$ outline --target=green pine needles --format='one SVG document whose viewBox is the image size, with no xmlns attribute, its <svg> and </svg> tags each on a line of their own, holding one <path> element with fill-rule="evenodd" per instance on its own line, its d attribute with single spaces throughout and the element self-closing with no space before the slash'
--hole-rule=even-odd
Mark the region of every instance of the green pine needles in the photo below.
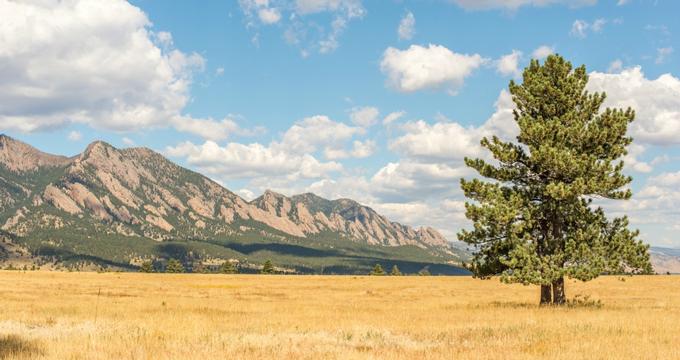
<svg viewBox="0 0 680 360">
<path fill-rule="evenodd" d="M 524 70 L 522 85 L 510 81 L 509 89 L 516 107 L 514 118 L 519 128 L 518 142 L 506 142 L 495 136 L 481 140 L 482 146 L 489 150 L 495 161 L 465 158 L 466 164 L 491 181 L 461 179 L 461 186 L 465 196 L 475 201 L 466 204 L 466 215 L 474 224 L 473 230 L 462 230 L 458 235 L 459 239 L 475 247 L 475 254 L 469 268 L 477 278 L 500 276 L 503 282 L 541 285 L 541 304 L 562 304 L 566 302 L 564 277 L 587 281 L 601 274 L 635 274 L 652 272 L 647 246 L 638 237 L 639 232 L 628 229 L 627 217 L 608 219 L 602 208 L 593 204 L 593 199 L 628 200 L 632 194 L 628 186 L 632 179 L 622 173 L 624 155 L 632 139 L 626 135 L 628 125 L 634 120 L 635 112 L 631 109 L 599 109 L 606 98 L 604 93 L 590 93 L 585 90 L 588 79 L 585 66 L 575 68 L 559 55 L 550 55 L 542 65 L 536 59 Z"/>
</svg>

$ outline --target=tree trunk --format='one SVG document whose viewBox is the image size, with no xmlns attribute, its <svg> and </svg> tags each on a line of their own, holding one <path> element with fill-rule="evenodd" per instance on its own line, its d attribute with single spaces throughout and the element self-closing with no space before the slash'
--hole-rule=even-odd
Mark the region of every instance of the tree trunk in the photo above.
<svg viewBox="0 0 680 360">
<path fill-rule="evenodd" d="M 562 305 L 566 303 L 566 296 L 564 288 L 564 279 L 565 278 L 561 277 L 560 278 L 554 281 L 552 285 L 553 295 L 553 304 L 558 305 Z"/>
<path fill-rule="evenodd" d="M 540 305 L 550 305 L 552 301 L 551 286 L 552 285 L 541 285 L 541 290 Z"/>
</svg>

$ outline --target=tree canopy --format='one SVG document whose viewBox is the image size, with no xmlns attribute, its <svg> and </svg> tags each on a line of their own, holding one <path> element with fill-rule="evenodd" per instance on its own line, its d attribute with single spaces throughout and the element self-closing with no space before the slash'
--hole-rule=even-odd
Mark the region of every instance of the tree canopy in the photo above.
<svg viewBox="0 0 680 360">
<path fill-rule="evenodd" d="M 474 222 L 472 230 L 462 230 L 457 237 L 475 248 L 474 259 L 469 267 L 475 276 L 483 278 L 499 275 L 504 282 L 541 285 L 541 303 L 565 303 L 564 277 L 588 281 L 603 273 L 628 274 L 651 272 L 647 245 L 638 239 L 639 232 L 628 228 L 628 218 L 624 216 L 610 219 L 594 199 L 626 200 L 632 195 L 628 185 L 632 179 L 624 174 L 622 158 L 633 139 L 627 135 L 628 125 L 635 119 L 634 109 L 600 109 L 605 99 L 605 93 L 591 93 L 586 90 L 588 77 L 585 66 L 575 67 L 559 55 L 550 55 L 543 64 L 534 59 L 524 71 L 522 84 L 510 81 L 509 90 L 516 107 L 513 113 L 519 132 L 515 141 L 507 141 L 495 136 L 482 139 L 481 145 L 489 151 L 493 160 L 465 158 L 465 163 L 490 181 L 477 178 L 460 180 L 464 195 L 474 201 L 466 203 L 466 217 Z"/>
</svg>

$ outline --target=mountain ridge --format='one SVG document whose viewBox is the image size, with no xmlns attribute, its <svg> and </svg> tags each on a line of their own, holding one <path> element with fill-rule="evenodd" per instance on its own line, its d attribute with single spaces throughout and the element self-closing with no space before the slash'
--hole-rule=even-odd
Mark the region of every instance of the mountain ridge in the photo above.
<svg viewBox="0 0 680 360">
<path fill-rule="evenodd" d="M 125 239 L 140 238 L 163 242 L 191 239 L 206 241 L 218 239 L 240 239 L 257 236 L 257 240 L 267 239 L 278 242 L 307 242 L 317 244 L 320 238 L 329 243 L 346 242 L 383 248 L 413 246 L 436 258 L 456 258 L 456 252 L 439 232 L 429 227 L 414 228 L 391 221 L 370 208 L 350 199 L 329 200 L 312 193 L 287 196 L 268 190 L 255 200 L 247 201 L 209 178 L 173 163 L 154 150 L 142 147 L 119 149 L 103 141 L 96 141 L 88 145 L 82 153 L 72 157 L 48 154 L 3 134 L 0 139 L 0 227 L 6 232 L 22 239 L 34 250 L 50 244 L 59 244 L 65 240 L 50 237 L 50 230 L 69 233 L 70 242 L 91 248 L 95 246 L 82 239 L 87 232 Z"/>
</svg>

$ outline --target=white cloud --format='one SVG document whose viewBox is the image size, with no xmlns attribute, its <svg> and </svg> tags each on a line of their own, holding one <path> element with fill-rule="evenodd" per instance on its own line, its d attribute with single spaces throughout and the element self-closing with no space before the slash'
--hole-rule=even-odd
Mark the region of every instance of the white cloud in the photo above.
<svg viewBox="0 0 680 360">
<path fill-rule="evenodd" d="M 483 10 L 498 9 L 515 10 L 523 6 L 546 6 L 556 4 L 563 4 L 572 7 L 577 7 L 597 4 L 597 0 L 449 0 L 464 8 L 467 10 Z"/>
<path fill-rule="evenodd" d="M 669 56 L 673 53 L 674 49 L 671 47 L 665 47 L 661 48 L 657 48 L 657 56 L 655 60 L 655 64 L 660 64 L 664 63 Z"/>
<path fill-rule="evenodd" d="M 253 191 L 244 188 L 237 191 L 237 194 L 241 196 L 243 198 L 248 201 L 252 201 L 253 200 L 257 197 Z"/>
<path fill-rule="evenodd" d="M 631 107 L 636 110 L 636 119 L 630 126 L 630 132 L 636 141 L 648 144 L 665 145 L 680 144 L 680 79 L 670 74 L 664 74 L 653 80 L 647 79 L 643 73 L 640 66 L 626 69 L 617 74 L 611 74 L 592 72 L 589 79 L 588 91 L 606 91 L 607 97 L 604 107 L 624 108 Z"/>
<path fill-rule="evenodd" d="M 416 22 L 414 14 L 412 12 L 408 12 L 401 20 L 399 24 L 398 30 L 397 32 L 400 40 L 411 40 L 415 33 L 415 26 Z"/>
<path fill-rule="evenodd" d="M 504 76 L 511 76 L 515 78 L 519 78 L 522 72 L 519 68 L 519 62 L 522 56 L 522 52 L 514 49 L 511 53 L 503 56 L 496 61 L 496 68 L 498 72 Z"/>
<path fill-rule="evenodd" d="M 646 148 L 642 145 L 635 143 L 633 143 L 627 147 L 628 153 L 623 159 L 626 168 L 638 172 L 645 173 L 650 173 L 653 169 L 650 163 L 639 160 L 639 157 L 645 152 Z"/>
<path fill-rule="evenodd" d="M 542 45 L 536 49 L 532 52 L 532 56 L 534 59 L 538 59 L 540 60 L 545 58 L 554 53 L 554 47 L 549 46 L 545 45 Z"/>
<path fill-rule="evenodd" d="M 464 157 L 482 157 L 487 153 L 480 145 L 481 137 L 495 135 L 507 140 L 515 137 L 519 130 L 513 118 L 512 111 L 514 107 L 511 96 L 507 91 L 502 90 L 496 102 L 496 111 L 481 127 L 466 127 L 456 122 L 446 121 L 440 121 L 431 125 L 422 120 L 406 123 L 400 127 L 405 134 L 389 142 L 389 148 L 394 151 L 409 159 L 416 159 L 420 162 L 437 163 L 461 163 Z"/>
<path fill-rule="evenodd" d="M 570 33 L 573 36 L 584 38 L 587 36 L 587 31 L 590 26 L 586 21 L 580 20 L 575 20 L 572 25 L 572 27 Z"/>
<path fill-rule="evenodd" d="M 405 123 L 401 128 L 405 134 L 390 142 L 389 149 L 404 156 L 428 162 L 440 162 L 461 161 L 465 156 L 480 157 L 482 153 L 479 143 L 482 136 L 478 128 L 466 128 L 455 122 L 438 122 L 431 125 L 422 120 Z"/>
<path fill-rule="evenodd" d="M 359 107 L 357 108 L 353 108 L 350 114 L 350 118 L 353 123 L 359 126 L 366 128 L 370 127 L 378 122 L 379 110 L 375 107 Z"/>
<path fill-rule="evenodd" d="M 363 141 L 355 140 L 353 143 L 353 148 L 351 154 L 352 157 L 357 158 L 365 158 L 370 156 L 374 153 L 376 148 L 376 144 L 374 140 L 369 140 Z"/>
<path fill-rule="evenodd" d="M 445 196 L 458 192 L 458 180 L 463 176 L 473 174 L 466 166 L 448 164 L 436 162 L 419 162 L 408 160 L 402 160 L 395 163 L 389 163 L 379 170 L 370 180 L 373 195 L 384 201 L 409 201 L 435 196 Z"/>
<path fill-rule="evenodd" d="M 216 69 L 215 74 L 217 76 L 222 76 L 224 74 L 225 70 L 223 67 L 220 67 Z"/>
<path fill-rule="evenodd" d="M 80 141 L 82 138 L 82 133 L 81 133 L 78 131 L 70 131 L 68 135 L 68 140 L 73 141 Z"/>
<path fill-rule="evenodd" d="M 165 32 L 152 33 L 149 29 L 152 24 L 140 9 L 123 0 L 113 0 L 102 2 L 78 0 L 65 2 L 20 2 L 0 1 L 0 13 L 12 15 L 3 17 L 0 28 L 0 81 L 3 85 L 0 91 L 0 126 L 9 130 L 28 132 L 61 127 L 69 123 L 81 123 L 108 130 L 127 131 L 166 125 L 168 120 L 178 116 L 189 100 L 188 92 L 193 72 L 203 68 L 205 60 L 198 54 L 187 54 L 172 48 L 172 36 Z"/>
<path fill-rule="evenodd" d="M 128 137 L 123 137 L 122 140 L 123 144 L 125 144 L 127 146 L 131 146 L 135 145 L 135 141 Z"/>
<path fill-rule="evenodd" d="M 165 152 L 170 156 L 186 158 L 188 164 L 199 169 L 206 174 L 213 175 L 228 179 L 249 178 L 265 176 L 273 176 L 286 177 L 292 180 L 303 178 L 317 178 L 325 176 L 329 173 L 342 170 L 342 165 L 335 162 L 321 162 L 309 154 L 300 155 L 289 153 L 271 146 L 267 147 L 257 143 L 249 144 L 230 143 L 223 147 L 212 141 L 207 141 L 201 145 L 196 145 L 190 142 L 185 142 L 174 147 L 168 147 Z"/>
<path fill-rule="evenodd" d="M 247 129 L 241 128 L 234 120 L 227 118 L 220 120 L 215 120 L 211 118 L 205 119 L 195 118 L 188 116 L 179 116 L 170 121 L 178 131 L 189 133 L 202 137 L 204 139 L 216 141 L 226 139 L 233 135 L 251 136 L 263 132 L 263 128 Z"/>
<path fill-rule="evenodd" d="M 277 23 L 281 19 L 281 15 L 279 11 L 275 8 L 261 8 L 263 9 L 258 10 L 258 15 L 260 20 L 265 24 L 273 24 Z"/>
<path fill-rule="evenodd" d="M 622 6 L 627 4 L 631 1 L 629 0 L 618 0 L 617 2 L 617 6 Z"/>
<path fill-rule="evenodd" d="M 303 119 L 302 121 L 297 122 L 284 133 L 280 142 L 273 143 L 272 147 L 289 153 L 300 154 L 304 154 L 313 153 L 320 149 L 325 149 L 327 153 L 343 149 L 345 143 L 356 135 L 360 135 L 365 133 L 365 129 L 358 127 L 353 127 L 339 122 L 335 122 L 326 116 L 318 115 Z"/>
<path fill-rule="evenodd" d="M 430 44 L 427 48 L 417 45 L 411 45 L 407 50 L 401 50 L 391 47 L 385 50 L 381 64 L 381 71 L 388 76 L 388 85 L 395 90 L 403 92 L 412 92 L 427 89 L 442 89 L 454 96 L 463 84 L 466 77 L 470 76 L 474 70 L 487 61 L 478 54 L 471 55 L 455 53 L 443 46 Z"/>
<path fill-rule="evenodd" d="M 307 57 L 314 51 L 324 54 L 334 51 L 339 45 L 339 38 L 347 27 L 349 22 L 355 19 L 362 18 L 366 12 L 360 0 L 297 0 L 293 1 L 277 0 L 239 0 L 239 5 L 246 18 L 246 27 L 254 30 L 253 43 L 258 45 L 260 35 L 258 31 L 259 25 L 281 24 L 283 31 L 283 37 L 287 43 L 299 47 L 302 56 Z M 327 15 L 332 16 L 328 23 Z"/>
<path fill-rule="evenodd" d="M 405 115 L 407 113 L 404 111 L 397 111 L 389 114 L 382 120 L 383 125 L 387 126 L 393 123 Z"/>
<path fill-rule="evenodd" d="M 603 18 L 599 18 L 590 23 L 583 20 L 575 20 L 572 25 L 570 35 L 581 38 L 587 37 L 589 31 L 592 31 L 594 33 L 599 33 L 603 31 L 604 27 L 609 21 L 609 20 Z M 615 24 L 621 24 L 624 20 L 618 18 L 611 21 Z"/>
<path fill-rule="evenodd" d="M 606 24 L 607 22 L 607 20 L 602 18 L 598 18 L 593 22 L 591 27 L 594 33 L 595 32 L 601 32 Z"/>
</svg>

